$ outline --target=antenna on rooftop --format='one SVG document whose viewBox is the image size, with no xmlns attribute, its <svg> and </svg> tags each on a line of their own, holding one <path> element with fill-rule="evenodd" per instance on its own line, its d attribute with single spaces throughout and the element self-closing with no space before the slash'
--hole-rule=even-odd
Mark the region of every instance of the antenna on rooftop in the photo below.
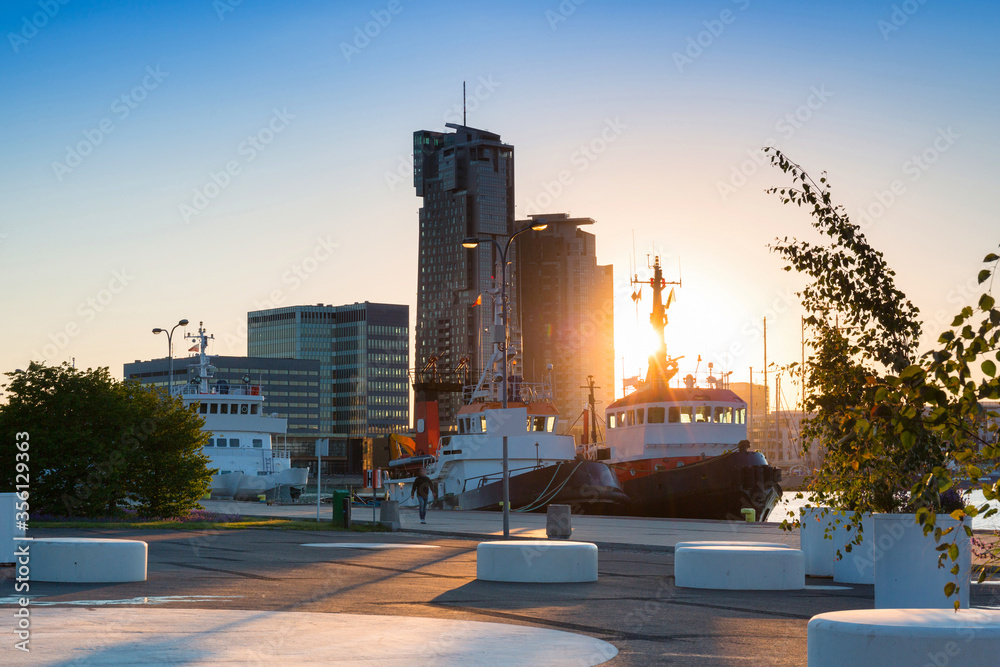
<svg viewBox="0 0 1000 667">
<path fill-rule="evenodd" d="M 463 126 L 467 126 L 466 111 L 466 83 L 467 82 L 463 81 Z"/>
</svg>

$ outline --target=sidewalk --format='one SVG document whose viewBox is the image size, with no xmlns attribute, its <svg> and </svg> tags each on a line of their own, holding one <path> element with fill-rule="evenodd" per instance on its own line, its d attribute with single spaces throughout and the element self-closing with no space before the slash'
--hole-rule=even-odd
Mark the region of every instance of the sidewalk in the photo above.
<svg viewBox="0 0 1000 667">
<path fill-rule="evenodd" d="M 637 548 L 647 551 L 672 552 L 675 543 L 696 540 L 731 540 L 781 542 L 795 548 L 799 547 L 799 532 L 784 532 L 777 523 L 751 523 L 747 522 L 574 515 L 572 519 L 572 539 L 594 543 L 600 547 Z M 401 530 L 413 533 L 489 540 L 502 536 L 502 513 L 458 510 L 429 510 L 426 524 L 420 524 L 416 509 L 400 508 Z M 260 503 L 225 501 L 201 501 L 207 511 L 245 516 L 316 519 L 316 507 L 303 505 L 268 505 Z M 514 513 L 510 514 L 510 535 L 515 538 L 546 539 L 546 515 L 542 513 Z M 352 510 L 354 520 L 371 522 L 372 507 L 354 506 Z M 321 520 L 332 521 L 331 505 L 321 505 Z"/>
</svg>

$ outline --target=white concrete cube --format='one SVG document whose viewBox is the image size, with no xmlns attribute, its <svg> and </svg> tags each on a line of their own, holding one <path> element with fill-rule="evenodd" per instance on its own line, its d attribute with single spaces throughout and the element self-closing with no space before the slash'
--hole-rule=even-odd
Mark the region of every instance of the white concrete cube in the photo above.
<svg viewBox="0 0 1000 667">
<path fill-rule="evenodd" d="M 838 583 L 859 584 L 873 585 L 875 583 L 874 522 L 872 514 L 864 514 L 861 523 L 861 530 L 862 540 L 860 544 L 850 544 L 851 550 L 847 551 L 846 547 L 857 535 L 858 526 L 854 526 L 851 530 L 847 530 L 844 524 L 839 525 L 834 535 L 834 550 L 839 549 L 842 556 L 839 560 L 835 559 L 833 563 L 833 580 Z"/>
<path fill-rule="evenodd" d="M 117 539 L 91 538 L 37 538 L 28 542 L 30 575 L 32 580 L 47 582 L 74 582 L 89 583 L 145 581 L 147 576 L 147 544 L 141 541 Z"/>
<path fill-rule="evenodd" d="M 801 509 L 800 522 L 800 543 L 805 559 L 806 575 L 818 577 L 834 577 L 834 562 L 838 546 L 836 542 L 836 521 L 839 517 L 842 521 L 844 516 L 829 508 L 821 507 L 810 507 Z M 827 534 L 828 528 L 829 532 L 829 540 Z"/>
<path fill-rule="evenodd" d="M 959 560 L 944 559 L 944 567 L 938 568 L 938 544 L 932 535 L 925 535 L 914 514 L 875 514 L 874 519 L 874 531 L 871 539 L 874 552 L 875 608 L 953 608 L 953 603 L 958 599 L 962 608 L 969 608 L 970 581 L 972 558 L 971 538 L 956 520 L 945 514 L 936 516 L 936 525 L 942 529 L 953 528 L 952 533 L 942 538 L 942 543 L 955 542 L 959 550 Z M 950 597 L 945 595 L 944 588 L 949 582 L 958 585 L 957 593 Z M 960 567 L 957 576 L 950 572 L 956 563 Z"/>
</svg>

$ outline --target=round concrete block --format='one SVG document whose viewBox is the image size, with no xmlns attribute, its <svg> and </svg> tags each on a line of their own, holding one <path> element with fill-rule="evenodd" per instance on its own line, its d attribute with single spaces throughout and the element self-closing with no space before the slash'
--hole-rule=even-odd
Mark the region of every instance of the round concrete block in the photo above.
<svg viewBox="0 0 1000 667">
<path fill-rule="evenodd" d="M 801 550 L 782 547 L 739 546 L 692 546 L 675 549 L 675 584 L 680 587 L 731 590 L 799 590 L 805 587 L 804 558 Z"/>
<path fill-rule="evenodd" d="M 477 548 L 477 579 L 487 581 L 541 583 L 591 582 L 598 580 L 598 548 L 592 543 L 557 540 L 519 540 L 487 542 L 480 543 Z"/>
<path fill-rule="evenodd" d="M 147 569 L 147 543 L 140 541 L 116 539 L 88 538 L 36 538 L 29 542 L 29 563 L 31 580 L 47 582 L 126 582 L 145 581 Z"/>
<path fill-rule="evenodd" d="M 856 667 L 860 665 L 878 665 L 882 667 L 921 665 L 960 665 L 964 667 L 995 666 L 1000 655 L 1000 611 L 980 609 L 962 609 L 958 611 L 942 609 L 867 609 L 824 613 L 813 617 L 808 623 L 807 638 L 808 667 Z"/>
<path fill-rule="evenodd" d="M 675 550 L 686 547 L 707 546 L 750 546 L 779 548 L 792 548 L 784 543 L 768 542 L 744 541 L 687 541 L 685 542 L 678 542 L 674 547 Z"/>
</svg>

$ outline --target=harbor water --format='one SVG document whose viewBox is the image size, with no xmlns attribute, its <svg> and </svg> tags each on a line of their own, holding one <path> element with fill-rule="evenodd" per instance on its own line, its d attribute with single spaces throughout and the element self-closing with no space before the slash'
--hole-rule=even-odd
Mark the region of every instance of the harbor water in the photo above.
<svg viewBox="0 0 1000 667">
<path fill-rule="evenodd" d="M 781 500 L 769 516 L 768 522 L 775 522 L 779 523 L 789 517 L 789 512 L 793 513 L 793 517 L 798 515 L 798 510 L 809 502 L 808 497 L 797 498 L 798 492 L 792 491 L 787 491 L 782 494 Z M 973 529 L 994 530 L 1000 529 L 1000 513 L 986 519 L 977 517 L 973 519 Z M 976 491 L 967 495 L 965 503 L 979 506 L 985 502 L 984 494 L 980 491 Z M 1000 509 L 1000 505 L 994 500 L 991 505 Z"/>
</svg>

